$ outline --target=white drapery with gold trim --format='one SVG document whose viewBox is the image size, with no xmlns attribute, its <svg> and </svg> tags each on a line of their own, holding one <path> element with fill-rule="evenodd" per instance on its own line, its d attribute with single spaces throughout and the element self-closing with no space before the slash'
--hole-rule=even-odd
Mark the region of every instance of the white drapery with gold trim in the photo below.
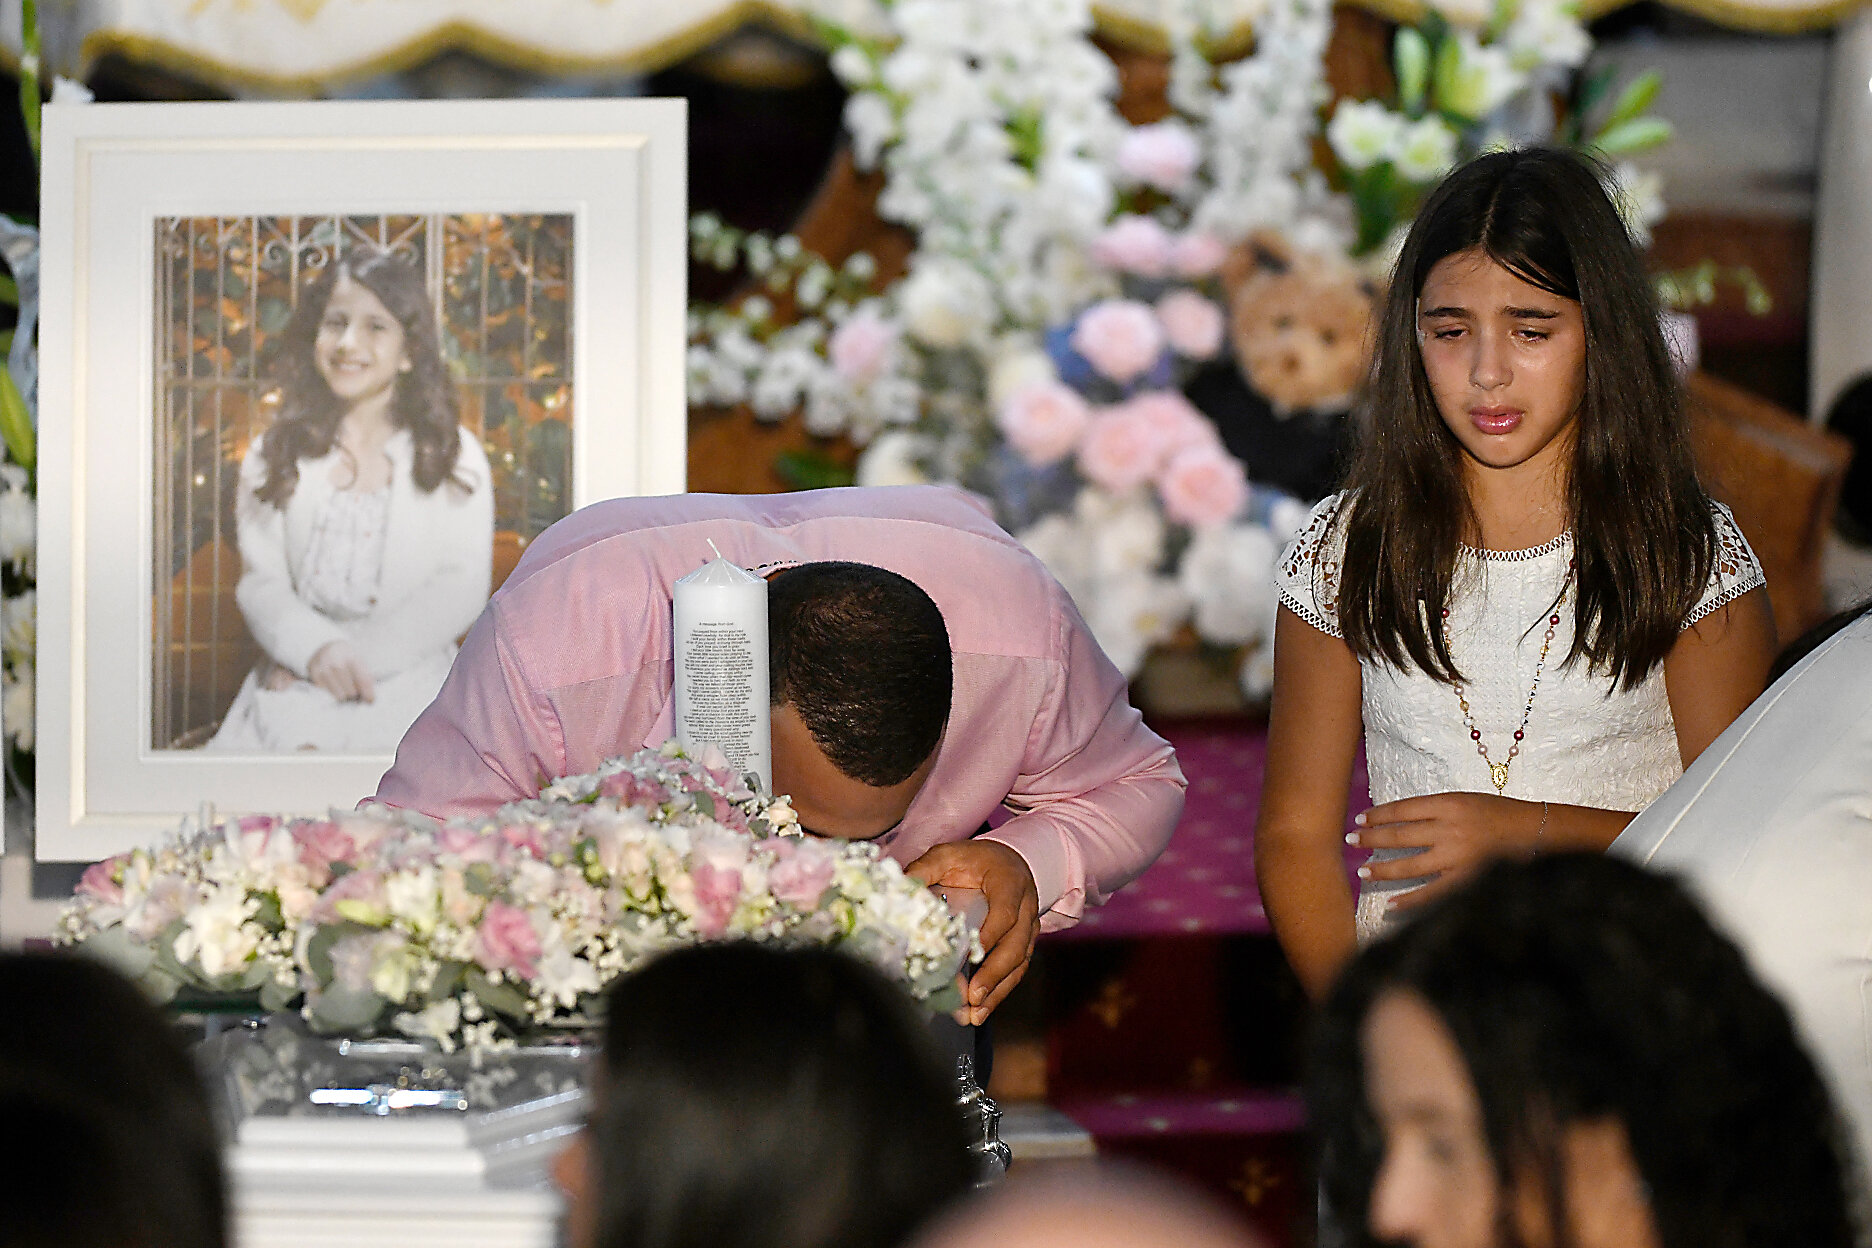
<svg viewBox="0 0 1872 1248">
<path fill-rule="evenodd" d="M 114 53 L 212 84 L 247 90 L 313 91 L 321 85 L 414 66 L 445 50 L 463 50 L 515 68 L 555 74 L 629 73 L 667 67 L 749 22 L 763 22 L 802 34 L 810 31 L 797 0 L 40 0 L 44 69 L 78 79 L 101 57 Z M 1676 6 L 1737 28 L 1782 32 L 1826 26 L 1861 6 L 1864 0 L 1667 0 Z M 1124 44 L 1160 43 L 1160 17 L 1172 0 L 1105 0 L 1096 7 L 1103 33 Z M 1265 0 L 1206 0 L 1210 22 L 1249 29 Z M 0 0 L 0 48 L 17 61 L 22 0 Z M 1352 0 L 1391 18 L 1421 15 L 1423 0 Z M 1584 0 L 1588 16 L 1618 7 L 1624 0 Z M 840 0 L 853 14 L 862 13 L 872 0 Z"/>
</svg>

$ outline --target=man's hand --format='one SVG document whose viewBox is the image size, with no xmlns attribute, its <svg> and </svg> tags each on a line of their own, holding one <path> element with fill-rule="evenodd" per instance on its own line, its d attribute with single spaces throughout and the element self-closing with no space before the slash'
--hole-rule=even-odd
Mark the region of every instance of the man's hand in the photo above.
<svg viewBox="0 0 1872 1248">
<path fill-rule="evenodd" d="M 929 885 L 979 889 L 989 905 L 979 936 L 987 955 L 966 985 L 965 1003 L 956 1020 L 967 1025 L 980 1025 L 1022 978 L 1030 962 L 1039 928 L 1039 908 L 1035 880 L 1025 860 L 1013 848 L 995 841 L 979 839 L 937 845 L 906 867 L 907 873 Z"/>
</svg>

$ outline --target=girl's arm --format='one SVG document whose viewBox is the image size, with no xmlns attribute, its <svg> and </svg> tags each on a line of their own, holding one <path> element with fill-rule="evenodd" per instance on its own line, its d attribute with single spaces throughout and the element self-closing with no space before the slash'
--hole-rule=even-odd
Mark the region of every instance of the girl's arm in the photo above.
<svg viewBox="0 0 1872 1248">
<path fill-rule="evenodd" d="M 1682 761 L 1686 768 L 1763 692 L 1775 649 L 1775 628 L 1765 589 L 1756 587 L 1686 627 L 1666 657 L 1664 675 Z"/>
<path fill-rule="evenodd" d="M 1321 999 L 1356 948 L 1354 901 L 1346 876 L 1342 839 L 1351 773 L 1361 728 L 1362 678 L 1358 661 L 1342 640 L 1316 629 L 1283 605 L 1276 616 L 1274 677 L 1265 775 L 1254 841 L 1256 872 L 1264 907 L 1288 961 L 1311 998 Z"/>
<path fill-rule="evenodd" d="M 1366 848 L 1425 847 L 1423 854 L 1369 865 L 1370 878 L 1384 880 L 1439 876 L 1423 887 L 1395 897 L 1391 905 L 1401 910 L 1429 902 L 1494 857 L 1571 850 L 1604 851 L 1634 817 L 1634 813 L 1506 798 L 1488 794 L 1446 793 L 1408 799 L 1375 807 L 1363 815 L 1357 842 Z M 1685 628 L 1665 660 L 1664 675 L 1682 761 L 1686 767 L 1762 692 L 1773 656 L 1773 625 L 1764 590 L 1757 587 Z"/>
</svg>

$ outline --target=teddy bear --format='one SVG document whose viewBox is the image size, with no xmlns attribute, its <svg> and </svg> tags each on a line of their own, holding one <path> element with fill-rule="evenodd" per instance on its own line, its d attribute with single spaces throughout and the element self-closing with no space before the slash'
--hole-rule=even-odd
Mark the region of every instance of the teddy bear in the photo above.
<svg viewBox="0 0 1872 1248">
<path fill-rule="evenodd" d="M 1368 339 L 1379 289 L 1369 277 L 1344 258 L 1297 248 L 1276 231 L 1257 231 L 1233 249 L 1220 273 L 1229 315 L 1233 362 L 1207 368 L 1191 380 L 1187 394 L 1216 424 L 1227 447 L 1245 462 L 1250 479 L 1277 487 L 1306 500 L 1317 498 L 1337 487 L 1347 449 L 1347 411 L 1368 367 Z"/>
</svg>

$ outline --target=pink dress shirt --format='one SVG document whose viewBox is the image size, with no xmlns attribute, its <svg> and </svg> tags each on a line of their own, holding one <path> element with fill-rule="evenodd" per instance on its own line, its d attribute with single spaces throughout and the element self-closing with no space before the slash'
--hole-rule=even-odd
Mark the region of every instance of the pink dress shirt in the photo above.
<svg viewBox="0 0 1872 1248">
<path fill-rule="evenodd" d="M 896 571 L 926 590 L 943 614 L 955 659 L 952 709 L 931 775 L 899 826 L 878 840 L 889 856 L 906 865 L 936 844 L 970 838 L 997 807 L 1014 813 L 990 836 L 1020 852 L 1036 878 L 1044 931 L 1063 927 L 1142 872 L 1165 847 L 1182 808 L 1184 781 L 1170 746 L 1147 728 L 1127 699 L 1126 681 L 1097 645 L 1063 588 L 968 495 L 946 487 L 814 490 L 773 496 L 703 495 L 617 499 L 585 507 L 540 534 L 467 635 L 442 692 L 406 733 L 376 799 L 439 817 L 484 813 L 508 801 L 535 796 L 547 779 L 590 771 L 607 757 L 663 743 L 672 733 L 672 585 L 711 557 L 710 538 L 727 558 L 756 572 L 822 559 L 855 561 Z"/>
</svg>

